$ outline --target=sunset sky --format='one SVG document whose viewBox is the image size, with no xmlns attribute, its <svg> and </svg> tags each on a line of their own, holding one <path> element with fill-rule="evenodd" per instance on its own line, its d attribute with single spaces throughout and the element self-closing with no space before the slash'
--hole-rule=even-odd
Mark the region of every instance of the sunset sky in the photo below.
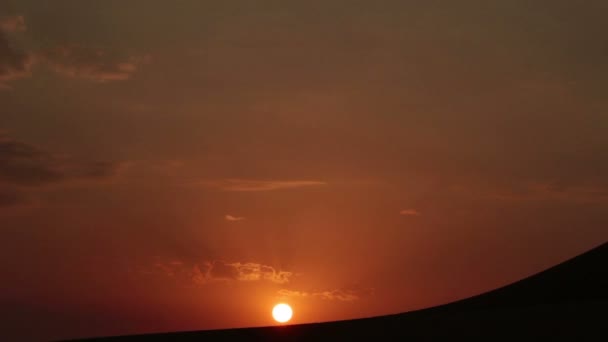
<svg viewBox="0 0 608 342">
<path fill-rule="evenodd" d="M 301 1 L 3 0 L 0 4 L 0 275 L 0 337 L 43 339 L 272 325 L 271 306 L 284 301 L 294 308 L 293 324 L 389 314 L 437 305 L 496 288 L 555 264 L 608 241 L 608 2 L 604 0 L 414 1 Z"/>
</svg>

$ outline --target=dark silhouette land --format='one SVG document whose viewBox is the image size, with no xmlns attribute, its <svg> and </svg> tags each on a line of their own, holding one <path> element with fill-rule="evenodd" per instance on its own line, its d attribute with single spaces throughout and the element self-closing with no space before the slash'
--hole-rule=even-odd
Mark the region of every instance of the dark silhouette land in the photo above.
<svg viewBox="0 0 608 342">
<path fill-rule="evenodd" d="M 419 341 L 444 340 L 462 340 L 478 336 L 490 342 L 499 339 L 523 339 L 538 337 L 549 340 L 556 338 L 572 340 L 576 339 L 608 341 L 608 242 L 592 250 L 535 275 L 496 290 L 463 300 L 427 309 L 388 316 L 334 322 L 286 326 L 186 332 L 110 337 L 89 340 L 108 341 L 143 341 L 156 340 L 179 341 L 231 341 L 235 340 L 292 341 L 346 340 L 393 339 Z"/>
</svg>

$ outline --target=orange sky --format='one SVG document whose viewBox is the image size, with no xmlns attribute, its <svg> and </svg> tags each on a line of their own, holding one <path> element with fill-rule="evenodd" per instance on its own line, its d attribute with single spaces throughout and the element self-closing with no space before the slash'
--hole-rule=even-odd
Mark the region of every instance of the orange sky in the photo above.
<svg viewBox="0 0 608 342">
<path fill-rule="evenodd" d="M 105 1 L 101 2 L 9 0 L 0 5 L 0 320 L 8 323 L 7 338 L 52 339 L 162 331 L 272 325 L 271 308 L 281 300 L 294 307 L 294 323 L 335 320 L 400 312 L 440 304 L 507 284 L 580 253 L 608 240 L 608 117 L 605 1 L 468 1 L 451 3 L 430 1 L 250 1 Z"/>
</svg>

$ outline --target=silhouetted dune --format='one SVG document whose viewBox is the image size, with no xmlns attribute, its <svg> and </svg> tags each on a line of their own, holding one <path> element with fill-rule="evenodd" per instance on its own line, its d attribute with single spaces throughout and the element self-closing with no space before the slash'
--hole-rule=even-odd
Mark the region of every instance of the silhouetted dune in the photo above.
<svg viewBox="0 0 608 342">
<path fill-rule="evenodd" d="M 535 275 L 496 290 L 463 300 L 427 309 L 394 315 L 345 321 L 287 326 L 204 331 L 113 337 L 95 339 L 102 341 L 146 341 L 153 340 L 186 341 L 262 340 L 271 341 L 293 340 L 302 341 L 368 339 L 374 338 L 391 339 L 404 339 L 411 338 L 416 341 L 451 339 L 461 340 L 472 337 L 481 337 L 489 340 L 536 337 L 553 338 L 589 338 L 595 340 L 608 341 L 608 242 L 581 255 Z"/>
</svg>

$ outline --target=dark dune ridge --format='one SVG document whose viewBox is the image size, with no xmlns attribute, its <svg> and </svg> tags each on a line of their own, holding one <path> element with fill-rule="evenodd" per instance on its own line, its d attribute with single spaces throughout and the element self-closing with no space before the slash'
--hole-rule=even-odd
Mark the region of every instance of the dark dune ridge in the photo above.
<svg viewBox="0 0 608 342">
<path fill-rule="evenodd" d="M 239 340 L 284 341 L 355 340 L 376 338 L 387 339 L 411 339 L 416 341 L 452 339 L 458 340 L 474 337 L 486 338 L 490 340 L 534 337 L 551 338 L 585 338 L 608 341 L 608 242 L 585 253 L 542 272 L 509 285 L 477 296 L 432 308 L 393 315 L 344 321 L 286 326 L 169 333 L 97 338 L 85 341 L 145 341 L 156 340 L 179 341 L 228 341 Z"/>
</svg>

